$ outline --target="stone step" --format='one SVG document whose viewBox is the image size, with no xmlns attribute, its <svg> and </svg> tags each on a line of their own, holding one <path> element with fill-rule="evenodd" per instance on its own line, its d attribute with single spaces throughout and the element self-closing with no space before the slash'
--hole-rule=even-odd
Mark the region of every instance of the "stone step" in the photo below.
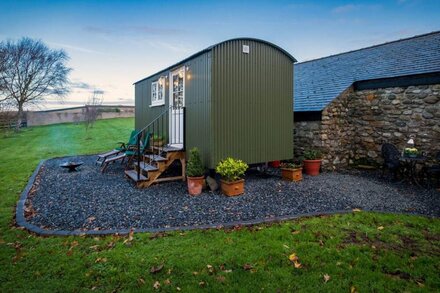
<svg viewBox="0 0 440 293">
<path fill-rule="evenodd" d="M 139 174 L 139 181 L 138 179 L 138 175 L 136 170 L 126 170 L 125 173 L 128 177 L 137 183 L 138 182 L 146 181 L 149 179 L 142 174 Z"/>
</svg>

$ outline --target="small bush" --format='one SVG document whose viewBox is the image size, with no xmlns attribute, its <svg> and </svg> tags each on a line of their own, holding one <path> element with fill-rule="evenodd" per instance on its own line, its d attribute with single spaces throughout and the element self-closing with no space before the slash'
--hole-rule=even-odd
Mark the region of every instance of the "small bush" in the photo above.
<svg viewBox="0 0 440 293">
<path fill-rule="evenodd" d="M 302 165 L 298 163 L 292 162 L 285 162 L 281 164 L 282 169 L 283 168 L 292 169 L 297 169 L 302 167 Z"/>
<path fill-rule="evenodd" d="M 307 160 L 317 160 L 322 158 L 322 155 L 320 151 L 318 150 L 313 149 L 309 150 L 306 150 L 304 153 L 304 159 Z"/>
<path fill-rule="evenodd" d="M 232 182 L 241 179 L 245 172 L 248 168 L 248 166 L 245 162 L 228 157 L 224 160 L 219 162 L 216 168 L 216 172 L 220 174 L 225 181 Z"/>
<path fill-rule="evenodd" d="M 194 148 L 190 150 L 190 154 L 189 159 L 187 163 L 187 176 L 190 177 L 200 177 L 204 175 L 205 170 L 201 160 L 199 150 L 196 148 Z"/>
</svg>

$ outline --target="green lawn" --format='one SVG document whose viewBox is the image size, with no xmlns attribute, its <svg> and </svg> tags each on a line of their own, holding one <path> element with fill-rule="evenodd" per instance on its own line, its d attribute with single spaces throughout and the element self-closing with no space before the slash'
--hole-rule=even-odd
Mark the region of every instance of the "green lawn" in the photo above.
<svg viewBox="0 0 440 293">
<path fill-rule="evenodd" d="M 163 234 L 134 234 L 133 238 L 116 236 L 98 237 L 38 237 L 15 227 L 13 222 L 15 204 L 29 177 L 40 160 L 58 156 L 94 153 L 111 149 L 116 141 L 126 140 L 133 125 L 133 119 L 116 119 L 97 122 L 94 128 L 86 134 L 84 126 L 67 124 L 25 129 L 20 133 L 0 137 L 0 292 L 27 291 L 53 291 L 64 292 L 93 290 L 107 292 L 155 290 L 169 292 L 217 291 L 286 292 L 296 291 L 323 292 L 361 292 L 371 291 L 414 292 L 421 291 L 432 292 L 440 290 L 440 220 L 414 216 L 358 212 L 342 215 L 308 218 L 271 225 L 263 225 L 226 230 L 215 230 L 167 233 Z M 297 254 L 300 268 L 296 268 L 288 258 L 293 253 Z M 164 265 L 156 274 L 149 271 L 152 267 Z"/>
</svg>

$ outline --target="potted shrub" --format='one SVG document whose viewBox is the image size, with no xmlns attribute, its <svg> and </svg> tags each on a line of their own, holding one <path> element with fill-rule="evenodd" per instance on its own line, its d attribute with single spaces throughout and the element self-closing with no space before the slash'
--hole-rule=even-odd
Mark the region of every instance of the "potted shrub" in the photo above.
<svg viewBox="0 0 440 293">
<path fill-rule="evenodd" d="M 418 148 L 411 147 L 413 148 L 405 148 L 404 151 L 404 156 L 411 158 L 415 158 L 418 157 L 419 153 L 417 149 Z"/>
<path fill-rule="evenodd" d="M 161 147 L 165 144 L 165 140 L 163 136 L 155 134 L 154 135 L 150 137 L 150 146 L 155 147 Z"/>
<path fill-rule="evenodd" d="M 304 152 L 304 157 L 303 164 L 305 172 L 308 175 L 315 176 L 319 175 L 320 168 L 322 160 L 321 152 L 317 150 L 308 150 Z"/>
<path fill-rule="evenodd" d="M 245 172 L 248 168 L 248 165 L 242 161 L 234 159 L 229 157 L 229 158 L 219 162 L 216 168 L 216 172 L 222 176 L 221 185 L 221 189 L 224 194 L 228 196 L 234 196 L 239 195 L 244 193 L 244 179 L 242 179 Z"/>
<path fill-rule="evenodd" d="M 197 195 L 201 194 L 204 181 L 204 174 L 205 170 L 200 158 L 200 154 L 198 148 L 194 148 L 190 150 L 189 161 L 188 159 L 186 168 L 187 176 L 187 181 L 188 191 L 190 195 Z"/>
<path fill-rule="evenodd" d="M 287 162 L 282 164 L 281 163 L 282 178 L 289 181 L 293 181 L 297 182 L 302 180 L 302 166 L 301 164 L 297 164 L 293 162 Z"/>
</svg>

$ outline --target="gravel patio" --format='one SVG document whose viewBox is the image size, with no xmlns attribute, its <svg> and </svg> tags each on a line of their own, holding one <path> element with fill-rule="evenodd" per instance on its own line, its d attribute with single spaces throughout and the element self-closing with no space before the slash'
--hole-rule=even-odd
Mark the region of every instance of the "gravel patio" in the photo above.
<svg viewBox="0 0 440 293">
<path fill-rule="evenodd" d="M 147 189 L 136 189 L 131 182 L 123 177 L 123 167 L 118 164 L 112 165 L 104 175 L 99 172 L 99 167 L 94 165 L 97 156 L 80 156 L 74 158 L 85 162 L 77 171 L 70 173 L 58 166 L 70 158 L 59 158 L 47 160 L 40 169 L 25 205 L 25 215 L 28 223 L 47 230 L 66 230 L 71 231 L 137 229 L 164 229 L 172 227 L 179 227 L 209 225 L 220 225 L 234 222 L 253 221 L 263 221 L 277 217 L 285 217 L 311 213 L 324 213 L 357 208 L 365 210 L 415 214 L 440 217 L 440 193 L 434 189 L 427 189 L 413 186 L 403 183 L 393 183 L 379 177 L 377 172 L 352 171 L 345 173 L 325 173 L 315 177 L 304 176 L 304 180 L 298 183 L 282 181 L 277 174 L 277 170 L 272 170 L 273 176 L 262 176 L 256 172 L 249 173 L 246 177 L 245 195 L 229 198 L 218 192 L 206 192 L 196 197 L 191 197 L 187 194 L 185 182 L 172 182 L 153 186 Z"/>
</svg>

